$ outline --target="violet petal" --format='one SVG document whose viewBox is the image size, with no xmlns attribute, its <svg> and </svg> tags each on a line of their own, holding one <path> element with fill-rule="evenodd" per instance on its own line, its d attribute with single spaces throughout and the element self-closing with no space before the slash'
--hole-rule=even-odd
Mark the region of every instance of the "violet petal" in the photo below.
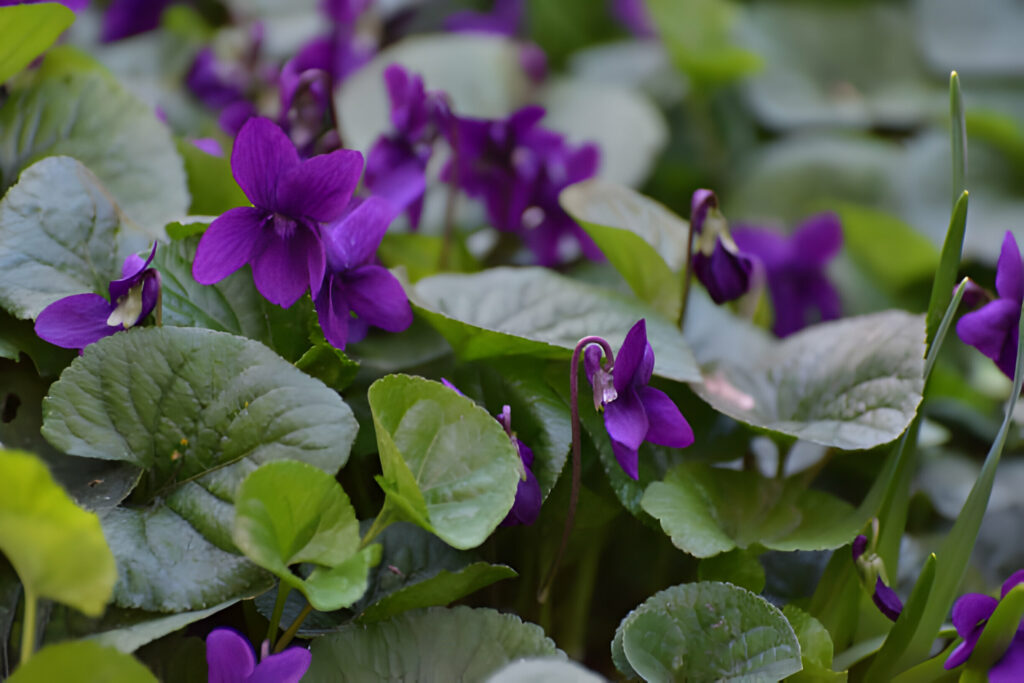
<svg viewBox="0 0 1024 683">
<path fill-rule="evenodd" d="M 281 179 L 276 191 L 275 209 L 291 217 L 307 217 L 320 222 L 329 222 L 337 219 L 342 215 L 352 196 L 363 170 L 363 157 L 358 151 L 341 149 L 327 154 L 313 157 L 288 170 Z"/>
<path fill-rule="evenodd" d="M 617 441 L 630 449 L 637 449 L 643 441 L 649 428 L 649 424 L 643 405 L 636 391 L 630 390 L 619 394 L 615 400 L 606 404 L 604 412 L 606 430 L 613 441 Z"/>
<path fill-rule="evenodd" d="M 336 272 L 353 268 L 372 262 L 378 248 L 394 215 L 395 209 L 387 200 L 377 197 L 369 197 L 339 222 L 325 229 L 324 244 L 328 262 L 332 270 Z"/>
<path fill-rule="evenodd" d="M 621 396 L 633 385 L 635 376 L 643 358 L 647 345 L 646 324 L 644 319 L 640 319 L 627 333 L 617 355 L 613 368 L 613 378 L 615 389 Z"/>
<path fill-rule="evenodd" d="M 1020 303 L 1024 298 L 1024 266 L 1018 246 L 1011 232 L 1007 231 L 1004 237 L 997 265 L 996 280 L 996 290 L 1002 298 L 1011 299 Z"/>
<path fill-rule="evenodd" d="M 206 640 L 206 657 L 208 665 L 208 683 L 245 683 L 256 668 L 255 655 L 249 641 L 231 628 L 216 628 L 209 633 Z"/>
<path fill-rule="evenodd" d="M 279 184 L 301 163 L 298 154 L 290 139 L 274 122 L 262 117 L 252 117 L 245 122 L 238 134 L 231 154 L 231 166 L 234 177 L 245 194 L 257 207 L 276 211 Z"/>
<path fill-rule="evenodd" d="M 1020 305 L 1011 299 L 998 299 L 987 304 L 980 309 L 963 315 L 956 325 L 957 334 L 964 343 L 977 348 L 982 354 L 997 362 L 1013 327 L 1016 327 L 1020 314 Z"/>
<path fill-rule="evenodd" d="M 995 598 L 990 596 L 976 593 L 968 593 L 957 599 L 952 609 L 952 621 L 959 635 L 965 638 L 982 622 L 990 618 L 997 606 L 999 601 Z"/>
<path fill-rule="evenodd" d="M 253 673 L 246 679 L 246 683 L 298 683 L 310 666 L 311 660 L 311 652 L 301 647 L 291 647 L 279 653 L 271 655 L 263 659 L 256 667 Z"/>
<path fill-rule="evenodd" d="M 303 294 L 310 287 L 315 295 L 322 283 L 325 270 L 325 256 L 323 246 L 315 230 L 298 222 L 291 235 L 283 236 L 271 229 L 267 229 L 263 249 L 252 261 L 253 280 L 258 291 L 269 301 L 285 308 L 291 307 Z"/>
<path fill-rule="evenodd" d="M 343 351 L 349 338 L 349 330 L 351 319 L 350 310 L 344 298 L 340 281 L 334 276 L 328 275 L 323 286 L 314 300 L 319 322 L 328 343 Z"/>
<path fill-rule="evenodd" d="M 413 317 L 409 301 L 401 284 L 388 270 L 380 266 L 370 265 L 360 267 L 345 274 L 346 297 L 352 310 L 366 323 L 393 332 L 399 332 L 407 329 L 412 322 Z"/>
<path fill-rule="evenodd" d="M 666 394 L 659 390 L 648 386 L 643 386 L 637 390 L 649 423 L 648 430 L 645 436 L 645 440 L 655 444 L 676 448 L 684 448 L 690 446 L 694 441 L 694 435 L 692 429 L 673 401 Z"/>
<path fill-rule="evenodd" d="M 102 338 L 116 332 L 121 328 L 107 325 L 106 321 L 112 309 L 111 304 L 99 294 L 84 293 L 63 298 L 46 307 L 37 317 L 35 323 L 35 332 L 41 338 L 57 346 L 73 349 L 81 349 Z"/>
<path fill-rule="evenodd" d="M 201 284 L 209 285 L 220 281 L 251 261 L 257 249 L 261 248 L 265 229 L 263 225 L 267 216 L 266 211 L 250 207 L 238 207 L 229 210 L 212 222 L 201 237 L 197 248 L 192 270 L 194 279 Z"/>
</svg>

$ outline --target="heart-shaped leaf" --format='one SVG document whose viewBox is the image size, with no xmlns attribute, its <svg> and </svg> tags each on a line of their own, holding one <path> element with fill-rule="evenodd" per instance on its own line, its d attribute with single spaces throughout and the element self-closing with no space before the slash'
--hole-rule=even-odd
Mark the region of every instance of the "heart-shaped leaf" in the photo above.
<svg viewBox="0 0 1024 683">
<path fill-rule="evenodd" d="M 17 669 L 11 677 L 8 683 L 50 683 L 54 681 L 74 681 L 78 683 L 157 683 L 157 680 L 149 670 L 132 656 L 87 640 L 60 643 L 43 648 L 29 661 Z"/>
</svg>

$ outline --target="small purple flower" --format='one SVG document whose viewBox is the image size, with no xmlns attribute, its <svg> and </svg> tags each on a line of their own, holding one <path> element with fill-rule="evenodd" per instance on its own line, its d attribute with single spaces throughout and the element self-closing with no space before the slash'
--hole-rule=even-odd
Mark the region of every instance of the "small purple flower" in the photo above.
<svg viewBox="0 0 1024 683">
<path fill-rule="evenodd" d="M 312 653 L 301 647 L 291 647 L 278 654 L 269 655 L 269 641 L 264 641 L 261 651 L 261 660 L 257 665 L 254 651 L 248 640 L 235 630 L 221 627 L 211 631 L 206 640 L 206 657 L 208 665 L 208 683 L 298 683 L 310 666 Z"/>
<path fill-rule="evenodd" d="M 868 581 L 873 577 L 874 581 L 872 599 L 877 608 L 888 618 L 894 622 L 898 619 L 903 608 L 903 604 L 896 592 L 887 585 L 883 579 L 884 565 L 873 549 L 868 553 L 868 538 L 864 535 L 858 535 L 852 545 L 852 556 L 860 571 L 866 576 Z"/>
<path fill-rule="evenodd" d="M 773 231 L 747 227 L 735 227 L 732 234 L 739 251 L 759 258 L 764 267 L 775 316 L 773 330 L 777 336 L 784 337 L 806 327 L 815 317 L 825 321 L 841 317 L 841 306 L 838 293 L 824 272 L 826 265 L 840 250 L 843 240 L 842 228 L 837 214 L 828 212 L 812 216 L 802 223 L 789 238 Z"/>
<path fill-rule="evenodd" d="M 1024 582 L 1024 570 L 1018 570 L 1003 583 L 999 600 L 987 595 L 972 593 L 961 596 L 953 606 L 952 620 L 958 634 L 963 640 L 953 651 L 944 663 L 946 669 L 953 669 L 968 661 L 987 623 L 1001 600 L 1016 586 Z M 1011 683 L 1024 680 L 1024 621 L 1019 626 L 1005 653 L 988 672 L 987 680 L 991 683 Z"/>
<path fill-rule="evenodd" d="M 610 0 L 610 10 L 613 16 L 637 37 L 644 38 L 656 37 L 657 34 L 643 0 Z"/>
<path fill-rule="evenodd" d="M 677 407 L 665 393 L 648 385 L 653 373 L 654 359 L 653 350 L 647 340 L 645 319 L 641 319 L 628 332 L 611 368 L 601 367 L 601 350 L 595 346 L 589 346 L 584 353 L 584 366 L 588 379 L 595 388 L 595 402 L 603 406 L 605 425 L 611 441 L 615 457 L 626 474 L 635 480 L 638 479 L 638 449 L 643 441 L 675 448 L 685 448 L 695 441 L 692 429 Z M 611 375 L 610 386 L 608 382 L 609 371 Z"/>
<path fill-rule="evenodd" d="M 376 251 L 395 213 L 394 208 L 385 200 L 375 196 L 359 202 L 346 216 L 324 230 L 327 265 L 326 276 L 314 299 L 319 321 L 328 342 L 339 349 L 344 349 L 347 342 L 353 339 L 353 313 L 362 324 L 375 326 L 393 332 L 399 332 L 408 328 L 412 321 L 412 311 L 401 283 L 385 268 L 374 262 Z"/>
<path fill-rule="evenodd" d="M 255 207 L 235 207 L 213 221 L 201 238 L 193 265 L 193 276 L 200 284 L 215 284 L 248 263 L 252 265 L 254 285 L 266 299 L 282 307 L 289 307 L 309 288 L 315 297 L 324 279 L 326 257 L 321 238 L 320 222 L 332 222 L 342 217 L 362 172 L 362 155 L 355 151 L 341 150 L 302 161 L 292 143 L 278 126 L 265 118 L 252 118 L 240 131 L 232 151 L 231 164 L 234 178 Z"/>
<path fill-rule="evenodd" d="M 999 298 L 988 303 L 980 309 L 963 315 L 957 325 L 957 334 L 963 342 L 978 349 L 981 353 L 994 361 L 1002 372 L 1012 380 L 1014 374 L 1018 341 L 1021 308 L 1024 301 L 1024 266 L 1018 246 L 1011 232 L 1006 231 L 996 269 L 996 288 Z"/>
<path fill-rule="evenodd" d="M 101 42 L 112 42 L 154 29 L 159 26 L 161 15 L 166 8 L 175 2 L 175 0 L 113 0 L 109 5 L 104 14 L 101 33 Z"/>
<path fill-rule="evenodd" d="M 122 278 L 109 283 L 109 300 L 98 294 L 86 293 L 65 297 L 47 306 L 36 318 L 35 331 L 39 337 L 53 344 L 64 348 L 81 349 L 102 338 L 136 325 L 153 311 L 159 298 L 160 278 L 156 270 L 148 267 L 154 258 L 156 247 L 155 243 L 146 261 L 136 255 L 130 255 L 123 263 Z"/>
<path fill-rule="evenodd" d="M 524 0 L 495 0 L 493 10 L 488 13 L 469 10 L 457 12 L 448 17 L 445 22 L 445 27 L 448 31 L 457 32 L 472 32 L 483 33 L 513 37 L 518 33 L 523 18 Z"/>
<path fill-rule="evenodd" d="M 558 204 L 558 193 L 567 186 L 593 176 L 597 170 L 600 156 L 597 147 L 589 143 L 575 148 L 567 144 L 562 136 L 538 125 L 545 112 L 540 106 L 526 106 L 502 121 L 454 117 L 454 124 L 444 130 L 455 151 L 455 164 L 449 164 L 442 175 L 447 181 L 454 177 L 468 195 L 483 199 L 490 219 L 497 230 L 520 234 L 541 265 L 552 266 L 568 260 L 577 245 L 589 259 L 601 259 L 601 252 L 586 234 Z"/>
<path fill-rule="evenodd" d="M 690 238 L 696 240 L 692 263 L 695 275 L 704 286 L 715 303 L 720 304 L 739 298 L 749 290 L 755 263 L 751 256 L 740 251 L 730 235 L 724 218 L 718 209 L 717 198 L 711 190 L 699 189 L 692 194 L 690 230 L 695 234 Z"/>
<path fill-rule="evenodd" d="M 524 477 L 519 480 L 513 506 L 501 524 L 502 526 L 529 525 L 533 524 L 539 516 L 542 500 L 542 496 L 539 484 L 531 468 L 534 461 L 534 452 L 521 441 L 511 427 L 511 407 L 506 404 L 499 415 L 495 416 L 498 422 L 502 425 L 517 451 L 524 469 Z M 456 386 L 446 379 L 442 377 L 441 382 L 461 396 L 466 396 Z"/>
<path fill-rule="evenodd" d="M 447 110 L 440 95 L 426 92 L 420 75 L 411 75 L 397 63 L 385 68 L 384 77 L 391 105 L 391 119 L 394 132 L 380 137 L 370 151 L 366 166 L 365 185 L 373 194 L 385 197 L 398 209 L 407 211 L 413 229 L 418 226 L 422 210 L 426 181 L 425 173 L 442 120 L 447 120 Z"/>
</svg>

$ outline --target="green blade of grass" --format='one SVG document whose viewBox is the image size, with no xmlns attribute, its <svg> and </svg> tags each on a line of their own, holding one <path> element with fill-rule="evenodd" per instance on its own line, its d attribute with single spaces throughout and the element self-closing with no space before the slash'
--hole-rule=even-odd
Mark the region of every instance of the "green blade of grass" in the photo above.
<svg viewBox="0 0 1024 683">
<path fill-rule="evenodd" d="M 955 206 L 962 194 L 966 190 L 965 181 L 967 166 L 967 145 L 965 115 L 962 93 L 957 72 L 953 71 L 950 76 L 950 111 L 952 127 L 952 177 L 953 181 L 952 190 L 952 204 Z"/>
</svg>

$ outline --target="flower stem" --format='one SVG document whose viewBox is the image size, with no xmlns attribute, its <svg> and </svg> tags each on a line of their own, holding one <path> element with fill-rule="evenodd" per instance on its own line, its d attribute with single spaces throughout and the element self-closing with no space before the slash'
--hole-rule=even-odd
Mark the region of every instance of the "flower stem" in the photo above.
<svg viewBox="0 0 1024 683">
<path fill-rule="evenodd" d="M 36 636 L 37 598 L 34 591 L 24 584 L 24 590 L 23 594 L 24 600 L 24 613 L 22 627 L 21 652 L 19 663 L 19 667 L 24 665 L 30 658 L 34 652 Z"/>
<path fill-rule="evenodd" d="M 274 653 L 280 653 L 289 644 L 296 634 L 304 620 L 313 611 L 313 606 L 308 602 L 293 622 L 281 637 L 274 648 Z"/>
<path fill-rule="evenodd" d="M 277 634 L 287 597 L 292 588 L 283 581 L 279 582 L 277 597 L 268 628 L 266 639 L 272 643 Z"/>
<path fill-rule="evenodd" d="M 614 364 L 614 354 L 609 343 L 605 339 L 595 336 L 587 336 L 580 340 L 574 349 L 570 366 L 570 397 L 572 440 L 572 479 L 569 506 L 561 540 L 552 564 L 538 591 L 537 598 L 538 602 L 543 603 L 547 600 L 551 586 L 556 575 L 569 539 L 578 502 L 581 482 L 581 433 L 578 402 L 578 367 L 582 351 L 591 344 L 600 345 L 607 360 L 606 371 L 612 371 Z"/>
<path fill-rule="evenodd" d="M 691 224 L 688 229 L 686 256 L 683 268 L 680 312 L 677 321 L 677 325 L 682 332 L 684 328 L 686 312 L 693 273 L 692 266 L 693 255 L 692 255 L 694 239 L 693 229 Z"/>
<path fill-rule="evenodd" d="M 390 510 L 385 502 L 385 506 L 374 520 L 373 523 L 361 540 L 360 544 L 357 551 L 361 551 L 369 545 L 371 541 L 383 531 L 392 522 Z"/>
</svg>

